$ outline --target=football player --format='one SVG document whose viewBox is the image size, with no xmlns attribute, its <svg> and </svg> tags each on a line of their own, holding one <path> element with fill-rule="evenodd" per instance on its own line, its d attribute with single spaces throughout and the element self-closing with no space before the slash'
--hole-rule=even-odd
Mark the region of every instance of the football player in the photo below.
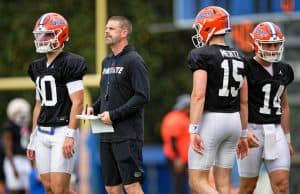
<svg viewBox="0 0 300 194">
<path fill-rule="evenodd" d="M 249 145 L 259 147 L 250 149 L 249 154 L 244 160 L 238 160 L 238 165 L 240 177 L 240 194 L 253 193 L 257 183 L 260 167 L 263 162 L 269 175 L 272 189 L 275 194 L 280 193 L 290 193 L 288 188 L 289 182 L 290 156 L 294 154 L 291 144 L 289 120 L 290 114 L 288 102 L 288 97 L 287 86 L 294 80 L 294 74 L 291 65 L 281 62 L 284 45 L 284 36 L 277 25 L 271 22 L 263 22 L 258 24 L 250 35 L 252 37 L 255 54 L 254 58 L 250 59 L 247 76 L 249 88 L 248 92 L 249 100 Z"/>
<path fill-rule="evenodd" d="M 3 123 L 2 128 L 2 136 L 1 141 L 3 145 L 5 156 L 3 163 L 1 162 L 3 164 L 0 171 L 4 170 L 5 180 L 5 184 L 7 189 L 10 194 L 24 194 L 28 193 L 28 177 L 31 170 L 31 166 L 30 162 L 26 157 L 26 150 L 27 142 L 29 135 L 29 125 L 31 117 L 31 107 L 28 101 L 22 98 L 15 98 L 8 103 L 7 108 L 7 112 L 8 120 Z M 1 194 L 3 193 L 0 191 Z"/>
<path fill-rule="evenodd" d="M 33 113 L 33 125 L 32 132 L 29 144 L 27 148 L 27 157 L 32 160 L 36 160 L 37 168 L 44 186 L 47 193 L 74 193 L 69 186 L 70 176 L 74 162 L 74 153 L 77 152 L 78 135 L 78 122 L 75 117 L 76 114 L 81 114 L 83 107 L 83 90 L 84 88 L 82 79 L 87 70 L 87 65 L 83 57 L 69 52 L 63 52 L 64 43 L 69 40 L 69 30 L 67 20 L 59 14 L 55 13 L 45 13 L 36 22 L 33 32 L 35 40 L 34 41 L 37 53 L 42 53 L 46 55 L 32 62 L 29 67 L 28 72 L 30 77 L 36 85 L 35 105 Z"/>
<path fill-rule="evenodd" d="M 247 127 L 247 85 L 245 65 L 246 60 L 241 53 L 225 44 L 225 35 L 231 31 L 230 24 L 229 15 L 227 11 L 220 7 L 214 6 L 210 6 L 201 10 L 197 15 L 193 26 L 197 33 L 192 38 L 193 42 L 196 48 L 190 51 L 188 58 L 188 67 L 193 73 L 193 88 L 191 96 L 190 115 L 190 124 L 189 128 L 191 145 L 190 145 L 188 162 L 189 170 L 189 182 L 192 193 L 204 193 L 217 194 L 215 193 L 229 194 L 231 189 L 231 171 L 234 161 L 236 145 L 240 140 L 240 158 L 246 157 L 248 150 L 246 131 Z M 213 165 L 213 169 L 216 189 L 211 186 L 208 181 L 209 170 Z"/>
</svg>

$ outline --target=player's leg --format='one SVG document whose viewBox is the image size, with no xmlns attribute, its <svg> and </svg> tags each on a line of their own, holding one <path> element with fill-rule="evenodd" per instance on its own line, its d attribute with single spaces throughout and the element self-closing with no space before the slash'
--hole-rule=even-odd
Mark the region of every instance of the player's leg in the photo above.
<svg viewBox="0 0 300 194">
<path fill-rule="evenodd" d="M 106 184 L 105 189 L 106 190 L 108 194 L 123 194 L 122 189 L 122 184 L 118 184 L 120 185 L 107 186 Z"/>
<path fill-rule="evenodd" d="M 19 179 L 22 187 L 24 191 L 22 192 L 25 193 L 23 194 L 28 193 L 29 186 L 29 182 L 28 178 L 31 170 L 32 169 L 30 160 L 28 160 L 26 156 L 17 156 L 17 159 L 15 163 L 17 169 L 19 174 Z"/>
<path fill-rule="evenodd" d="M 51 153 L 49 141 L 50 135 L 37 131 L 36 141 L 35 158 L 35 159 L 37 170 L 38 171 L 40 175 L 41 181 L 44 187 L 47 194 L 53 194 L 52 189 L 51 191 L 50 172 L 50 161 Z"/>
<path fill-rule="evenodd" d="M 172 194 L 182 194 L 185 192 L 185 188 L 187 183 L 187 165 L 184 165 L 183 170 L 182 168 L 180 172 L 177 168 L 176 170 L 176 168 L 173 160 L 169 160 L 168 158 L 168 165 L 170 170 L 172 183 Z"/>
<path fill-rule="evenodd" d="M 224 168 L 216 166 L 213 167 L 213 173 L 215 178 L 215 183 L 217 191 L 221 194 L 230 194 L 231 190 L 231 173 L 232 169 L 230 168 Z"/>
<path fill-rule="evenodd" d="M 281 128 L 279 124 L 276 128 L 277 128 L 277 143 L 276 147 L 274 144 L 274 149 L 278 150 L 279 157 L 277 159 L 273 160 L 266 160 L 265 163 L 266 168 L 269 173 L 270 180 L 272 189 L 275 194 L 285 194 L 289 193 L 289 179 L 290 159 L 289 148 L 282 129 Z"/>
<path fill-rule="evenodd" d="M 122 183 L 117 164 L 115 159 L 114 156 L 112 148 L 112 143 L 101 142 L 100 145 L 100 155 L 102 170 L 102 176 L 104 180 L 105 188 L 108 194 L 122 194 Z"/>
<path fill-rule="evenodd" d="M 236 139 L 238 138 L 233 138 L 237 140 L 234 141 L 230 140 L 225 140 L 220 146 L 218 151 L 217 151 L 215 164 L 213 168 L 213 172 L 215 183 L 216 188 L 219 193 L 222 194 L 230 194 L 231 190 L 231 174 L 235 156 L 235 147 L 236 143 L 233 143 L 238 140 Z"/>
<path fill-rule="evenodd" d="M 258 176 L 254 177 L 240 177 L 240 187 L 239 194 L 253 194 L 254 190 L 255 190 L 258 178 Z"/>
<path fill-rule="evenodd" d="M 40 174 L 40 178 L 43 185 L 45 189 L 46 194 L 54 194 L 51 189 L 51 184 L 50 179 L 51 181 L 50 177 L 50 173 L 42 173 L 44 174 Z"/>
<path fill-rule="evenodd" d="M 275 194 L 288 194 L 289 192 L 289 171 L 285 170 L 278 170 L 271 172 L 269 175 L 272 189 L 274 193 Z"/>
<path fill-rule="evenodd" d="M 189 180 L 189 185 L 190 189 L 193 194 L 203 194 L 207 193 L 214 194 L 218 194 L 218 192 L 210 185 L 208 180 L 209 170 L 191 169 L 188 170 Z"/>
<path fill-rule="evenodd" d="M 209 170 L 214 163 L 217 150 L 222 141 L 223 137 L 224 131 L 219 129 L 219 119 L 217 124 L 215 121 L 218 113 L 209 113 L 205 112 L 203 116 L 200 126 L 200 135 L 204 145 L 204 150 L 203 154 L 199 154 L 190 147 L 189 150 L 188 162 L 189 174 L 189 183 L 192 193 L 218 193 L 215 188 L 210 185 L 208 179 L 209 174 Z"/>
<path fill-rule="evenodd" d="M 6 180 L 6 185 L 9 191 L 9 193 L 14 194 L 23 194 L 27 193 L 28 189 L 28 179 L 29 173 L 31 169 L 30 161 L 25 157 L 27 156 L 19 155 L 14 155 L 13 157 L 13 161 L 16 172 L 15 172 L 11 165 L 11 164 L 7 158 L 4 159 L 4 169 Z M 18 177 L 14 174 L 17 173 Z"/>
<path fill-rule="evenodd" d="M 72 171 L 73 171 L 75 159 L 74 160 L 74 155 L 70 158 L 65 158 L 63 154 L 63 147 L 65 139 L 65 133 L 66 127 L 59 127 L 55 129 L 55 133 L 51 138 L 51 148 L 50 171 L 50 178 L 51 188 L 54 194 L 71 194 L 75 193 L 75 192 L 71 190 L 70 183 L 70 179 Z M 78 131 L 74 138 L 74 152 L 77 153 L 78 149 L 79 132 L 78 134 Z"/>
<path fill-rule="evenodd" d="M 259 147 L 249 149 L 248 156 L 241 160 L 239 159 L 237 160 L 240 179 L 240 187 L 239 194 L 252 194 L 254 191 L 256 187 L 260 169 L 262 162 L 262 156 L 264 140 L 262 128 L 260 125 L 252 124 L 250 123 L 248 126 L 250 132 L 254 133 L 255 135 L 259 140 Z"/>
<path fill-rule="evenodd" d="M 62 172 L 51 172 L 50 174 L 51 186 L 51 190 L 52 190 L 54 194 L 75 194 L 75 192 L 70 189 L 70 180 L 71 174 Z"/>
<path fill-rule="evenodd" d="M 221 194 L 230 194 L 231 190 L 231 173 L 235 157 L 237 143 L 240 136 L 242 126 L 241 128 L 240 116 L 238 112 L 234 113 L 220 113 L 215 116 L 216 120 L 218 120 L 218 129 L 217 127 L 218 134 L 221 133 L 220 138 L 221 142 L 218 147 L 216 154 L 215 164 L 213 170 L 214 177 L 215 179 L 215 183 L 217 191 Z"/>
<path fill-rule="evenodd" d="M 8 158 L 6 156 L 3 163 L 3 168 L 5 176 L 5 183 L 6 187 L 10 193 L 15 193 L 21 190 L 22 190 L 22 185 L 20 179 L 17 177 L 16 176 L 13 168 Z M 13 156 L 13 161 L 15 164 L 16 158 L 16 156 Z"/>
<path fill-rule="evenodd" d="M 121 142 L 115 143 L 114 142 L 112 146 L 115 159 L 119 168 L 119 172 L 125 189 L 128 194 L 143 194 L 143 191 L 140 182 L 142 182 L 143 181 L 144 173 L 142 165 L 142 151 L 143 143 L 142 141 L 134 140 L 127 140 Z"/>
<path fill-rule="evenodd" d="M 207 193 L 216 194 L 218 193 L 215 188 L 210 185 L 209 180 L 209 170 L 213 163 L 215 152 L 206 150 L 206 146 L 205 148 L 203 156 L 196 152 L 190 147 L 189 150 L 188 168 L 189 185 L 190 189 L 193 194 L 203 194 Z M 205 161 L 210 161 L 209 164 Z"/>
<path fill-rule="evenodd" d="M 141 184 L 138 182 L 133 183 L 124 185 L 124 187 L 126 191 L 126 193 L 131 194 L 142 194 L 144 193 L 142 189 Z"/>
</svg>

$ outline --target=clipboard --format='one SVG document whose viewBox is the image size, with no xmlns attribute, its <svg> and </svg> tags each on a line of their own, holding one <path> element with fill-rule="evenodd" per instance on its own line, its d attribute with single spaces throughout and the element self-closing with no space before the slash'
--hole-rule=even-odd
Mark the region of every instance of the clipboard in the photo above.
<svg viewBox="0 0 300 194">
<path fill-rule="evenodd" d="M 114 131 L 114 129 L 112 125 L 109 125 L 102 123 L 98 116 L 92 115 L 88 115 L 82 114 L 80 115 L 76 115 L 76 118 L 82 120 L 86 120 L 90 121 L 92 132 L 93 133 L 113 133 Z"/>
</svg>

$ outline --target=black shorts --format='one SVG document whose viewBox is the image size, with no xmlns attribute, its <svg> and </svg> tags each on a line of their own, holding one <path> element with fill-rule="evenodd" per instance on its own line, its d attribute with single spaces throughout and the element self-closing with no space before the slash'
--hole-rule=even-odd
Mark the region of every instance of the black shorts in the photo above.
<svg viewBox="0 0 300 194">
<path fill-rule="evenodd" d="M 102 175 L 104 179 L 105 186 L 111 186 L 121 184 L 125 185 L 137 182 L 142 182 L 144 174 L 142 167 L 142 152 L 143 142 L 135 140 L 127 140 L 120 142 L 115 142 L 111 143 L 107 142 L 100 142 L 100 151 L 102 171 Z"/>
</svg>

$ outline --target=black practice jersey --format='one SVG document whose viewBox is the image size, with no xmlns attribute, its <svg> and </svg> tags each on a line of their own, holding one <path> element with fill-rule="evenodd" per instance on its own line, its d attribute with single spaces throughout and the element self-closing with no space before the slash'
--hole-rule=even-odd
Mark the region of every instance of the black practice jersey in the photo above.
<svg viewBox="0 0 300 194">
<path fill-rule="evenodd" d="M 47 59 L 46 57 L 36 60 L 29 66 L 28 73 L 32 80 L 35 82 L 37 90 L 39 94 L 42 104 L 41 110 L 38 119 L 37 124 L 44 126 L 59 126 L 68 125 L 69 121 L 69 116 L 72 104 L 69 96 L 68 91 L 66 84 L 70 82 L 78 80 L 82 80 L 83 76 L 87 70 L 87 65 L 85 61 L 81 56 L 68 52 L 61 52 L 55 59 L 47 68 L 47 64 L 46 66 Z"/>
<path fill-rule="evenodd" d="M 248 81 L 248 96 L 249 122 L 253 123 L 262 124 L 272 123 L 279 124 L 281 119 L 281 97 L 284 91 L 288 84 L 292 82 L 294 78 L 294 74 L 292 69 L 290 65 L 281 62 L 273 63 L 273 76 L 269 74 L 269 72 L 256 61 L 254 59 L 250 59 L 248 69 L 248 73 L 247 77 Z"/>
<path fill-rule="evenodd" d="M 205 101 L 204 110 L 214 112 L 236 112 L 240 110 L 240 91 L 246 71 L 245 59 L 243 55 L 237 51 L 227 46 L 216 45 L 212 45 L 207 47 L 197 48 L 190 51 L 188 58 L 188 66 L 193 72 L 200 69 L 207 72 L 207 83 Z"/>
<path fill-rule="evenodd" d="M 3 133 L 10 133 L 12 137 L 12 149 L 13 155 L 26 155 L 26 150 L 22 147 L 21 142 L 21 127 L 17 125 L 13 122 L 9 120 L 7 120 L 2 126 Z"/>
</svg>

